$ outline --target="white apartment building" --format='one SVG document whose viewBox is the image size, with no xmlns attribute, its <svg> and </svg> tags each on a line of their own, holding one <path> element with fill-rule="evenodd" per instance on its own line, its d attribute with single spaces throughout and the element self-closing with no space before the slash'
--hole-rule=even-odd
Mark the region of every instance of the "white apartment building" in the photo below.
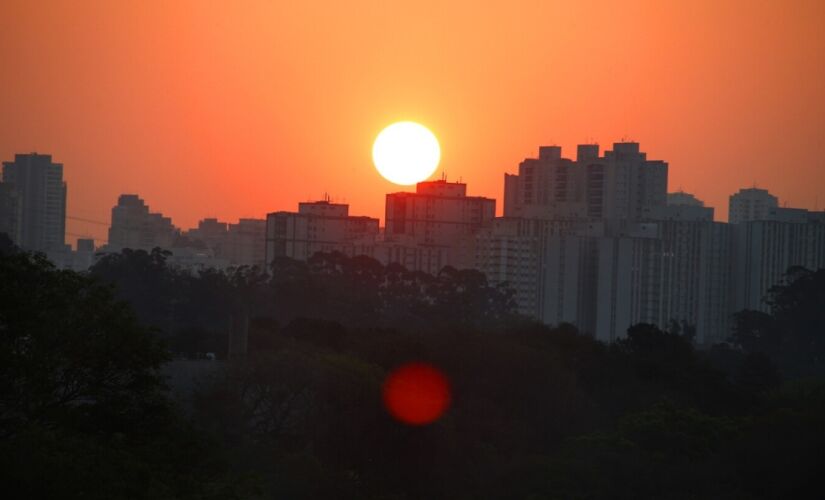
<svg viewBox="0 0 825 500">
<path fill-rule="evenodd" d="M 742 222 L 733 226 L 731 313 L 745 309 L 769 311 L 769 307 L 764 300 L 766 294 L 771 287 L 779 283 L 790 266 L 801 266 L 814 270 L 825 267 L 825 223 L 812 217 L 811 221 L 799 222 L 786 222 L 774 220 L 763 220 Z"/>
<path fill-rule="evenodd" d="M 770 211 L 778 207 L 778 199 L 766 190 L 757 188 L 744 188 L 729 197 L 729 208 L 728 221 L 732 224 L 737 224 L 741 222 L 767 219 Z"/>
</svg>

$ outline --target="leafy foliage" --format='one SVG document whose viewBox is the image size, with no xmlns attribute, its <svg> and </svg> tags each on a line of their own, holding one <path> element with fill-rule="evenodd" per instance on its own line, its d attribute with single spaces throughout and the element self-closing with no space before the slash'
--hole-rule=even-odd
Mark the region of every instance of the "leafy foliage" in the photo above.
<svg viewBox="0 0 825 500">
<path fill-rule="evenodd" d="M 0 467 L 6 496 L 13 498 L 200 498 L 213 495 L 230 498 L 237 492 L 218 457 L 208 451 L 206 441 L 177 416 L 165 394 L 164 382 L 158 370 L 169 355 L 155 335 L 139 323 L 127 304 L 115 300 L 111 289 L 75 272 L 57 270 L 41 256 L 17 252 L 0 257 L 0 437 Z"/>
<path fill-rule="evenodd" d="M 515 316 L 510 291 L 489 285 L 482 274 L 446 268 L 436 277 L 341 254 L 320 254 L 305 263 L 280 258 L 266 274 L 255 268 L 189 273 L 168 266 L 164 252 L 127 252 L 101 259 L 89 276 L 55 270 L 41 258 L 9 250 L 0 257 L 0 393 L 0 469 L 11 496 L 107 498 L 288 498 L 397 499 L 432 498 L 573 499 L 808 498 L 817 491 L 821 451 L 825 446 L 825 384 L 821 372 L 823 272 L 796 270 L 770 296 L 771 313 L 740 312 L 731 344 L 697 352 L 691 325 L 633 325 L 621 341 L 608 346 L 579 333 L 573 325 L 544 326 Z M 381 406 L 381 385 L 391 369 L 415 359 L 441 368 L 452 385 L 452 406 L 432 425 L 411 428 L 393 420 Z M 176 354 L 211 351 L 226 356 L 228 317 L 237 313 L 249 315 L 249 355 L 214 366 L 198 383 L 187 422 L 166 396 L 157 368 L 169 358 L 152 326 Z"/>
<path fill-rule="evenodd" d="M 484 275 L 477 271 L 446 267 L 436 276 L 408 270 L 397 264 L 385 266 L 368 257 L 348 257 L 339 253 L 318 253 L 305 263 L 282 257 L 273 261 L 269 275 L 254 267 L 233 268 L 225 272 L 203 269 L 193 273 L 172 267 L 167 262 L 168 253 L 155 248 L 152 252 L 125 250 L 121 253 L 105 255 L 91 268 L 91 274 L 102 281 L 115 284 L 118 297 L 132 304 L 142 322 L 158 328 L 175 351 L 181 353 L 214 352 L 224 358 L 228 341 L 226 336 L 230 316 L 241 311 L 253 318 L 272 320 L 284 324 L 299 318 L 311 318 L 337 322 L 354 327 L 402 327 L 410 329 L 455 326 L 469 326 L 491 330 L 502 327 L 516 318 L 512 291 L 502 287 L 489 285 Z"/>
<path fill-rule="evenodd" d="M 791 377 L 825 375 L 825 290 L 825 269 L 814 271 L 796 267 L 790 269 L 784 282 L 771 288 L 766 301 L 771 310 L 770 314 L 760 311 L 746 310 L 735 314 L 735 325 L 731 341 L 748 353 L 759 353 L 771 359 L 784 375 Z"/>
</svg>

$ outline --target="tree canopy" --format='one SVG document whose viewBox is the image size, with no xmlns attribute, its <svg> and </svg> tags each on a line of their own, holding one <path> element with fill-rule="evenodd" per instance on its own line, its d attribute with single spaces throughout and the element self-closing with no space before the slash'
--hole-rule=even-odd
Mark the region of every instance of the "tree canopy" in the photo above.
<svg viewBox="0 0 825 500">
<path fill-rule="evenodd" d="M 729 343 L 697 351 L 691 325 L 632 325 L 623 339 L 607 345 L 579 332 L 574 325 L 541 325 L 517 316 L 507 287 L 491 286 L 481 273 L 445 268 L 437 277 L 338 254 L 319 254 L 306 263 L 280 258 L 267 273 L 255 268 L 187 272 L 170 266 L 163 251 L 124 253 L 103 257 L 87 275 L 57 270 L 43 258 L 0 246 L 0 468 L 5 489 L 13 497 L 122 498 L 331 498 L 374 499 L 461 498 L 554 499 L 812 498 L 818 487 L 820 450 L 825 449 L 825 382 L 821 371 L 823 272 L 796 269 L 769 295 L 769 312 L 742 311 Z M 442 417 L 428 426 L 412 427 L 394 420 L 381 404 L 382 385 L 392 370 L 410 361 L 424 362 L 443 371 L 451 387 L 452 403 Z M 159 368 L 177 356 L 211 351 L 226 359 L 229 318 L 239 313 L 249 317 L 248 353 L 223 362 L 189 361 L 214 367 L 196 381 L 190 401 L 170 398 Z"/>
<path fill-rule="evenodd" d="M 165 391 L 165 382 L 158 369 L 170 356 L 155 333 L 141 325 L 127 303 L 115 299 L 112 289 L 76 272 L 56 270 L 42 255 L 14 252 L 0 256 L 0 467 L 5 495 L 12 498 L 201 498 L 205 495 L 234 496 L 237 491 L 225 468 L 207 448 L 207 441 L 178 416 Z"/>
</svg>

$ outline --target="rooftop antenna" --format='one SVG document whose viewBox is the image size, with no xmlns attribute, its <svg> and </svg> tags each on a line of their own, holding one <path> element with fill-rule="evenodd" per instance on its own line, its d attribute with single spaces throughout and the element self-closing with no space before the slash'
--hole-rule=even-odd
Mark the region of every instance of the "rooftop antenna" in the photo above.
<svg viewBox="0 0 825 500">
<path fill-rule="evenodd" d="M 441 180 L 445 182 L 447 181 L 447 175 L 445 170 L 442 170 Z"/>
</svg>

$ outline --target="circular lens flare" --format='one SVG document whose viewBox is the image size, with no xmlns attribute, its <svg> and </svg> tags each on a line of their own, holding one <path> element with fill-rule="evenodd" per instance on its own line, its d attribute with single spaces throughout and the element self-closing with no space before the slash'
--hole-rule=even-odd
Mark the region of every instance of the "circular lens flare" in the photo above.
<svg viewBox="0 0 825 500">
<path fill-rule="evenodd" d="M 435 172 L 440 160 L 440 147 L 437 139 L 431 131 L 422 125 L 414 122 L 406 121 L 394 123 L 382 130 L 374 141 L 372 153 L 374 165 L 382 176 L 391 182 L 402 185 L 412 185 L 427 179 Z"/>
<path fill-rule="evenodd" d="M 442 372 L 429 364 L 418 362 L 413 362 L 401 366 L 390 373 L 386 379 L 383 388 L 383 398 L 386 409 L 396 420 L 409 425 L 420 426 L 432 423 L 440 417 L 447 409 L 451 400 L 451 392 L 447 378 Z"/>
</svg>

